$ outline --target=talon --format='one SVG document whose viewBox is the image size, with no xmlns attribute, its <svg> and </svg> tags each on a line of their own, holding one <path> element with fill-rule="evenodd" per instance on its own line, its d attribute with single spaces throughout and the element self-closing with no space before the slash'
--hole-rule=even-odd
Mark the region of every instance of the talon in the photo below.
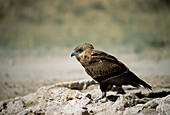
<svg viewBox="0 0 170 115">
<path fill-rule="evenodd" d="M 127 94 L 125 92 L 121 86 L 116 86 L 117 94 Z"/>
</svg>

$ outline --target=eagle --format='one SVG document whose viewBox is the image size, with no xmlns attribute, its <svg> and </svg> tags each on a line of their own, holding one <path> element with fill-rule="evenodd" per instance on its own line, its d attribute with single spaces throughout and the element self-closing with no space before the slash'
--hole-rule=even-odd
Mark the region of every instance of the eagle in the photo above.
<svg viewBox="0 0 170 115">
<path fill-rule="evenodd" d="M 76 58 L 81 64 L 85 69 L 86 73 L 99 83 L 100 89 L 102 93 L 102 95 L 99 99 L 106 97 L 106 92 L 110 90 L 113 86 L 114 85 L 116 86 L 116 90 L 123 94 L 124 93 L 125 93 L 123 89 L 122 90 L 122 85 L 131 85 L 135 87 L 140 87 L 138 86 L 143 85 L 143 87 L 147 89 L 152 90 L 152 87 L 148 84 L 135 75 L 129 68 L 115 57 L 102 51 L 96 50 L 95 51 L 93 45 L 87 43 L 82 43 L 76 47 L 70 57 L 75 56 Z"/>
</svg>

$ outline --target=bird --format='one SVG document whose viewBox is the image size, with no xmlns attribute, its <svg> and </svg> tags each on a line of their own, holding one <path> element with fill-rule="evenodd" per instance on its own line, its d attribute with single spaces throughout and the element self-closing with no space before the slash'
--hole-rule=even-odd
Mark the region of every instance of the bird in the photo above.
<svg viewBox="0 0 170 115">
<path fill-rule="evenodd" d="M 98 100 L 106 97 L 107 90 L 108 91 L 115 85 L 117 90 L 120 90 L 121 93 L 125 93 L 123 89 L 122 90 L 122 85 L 130 85 L 136 87 L 140 87 L 141 85 L 145 88 L 149 90 L 152 90 L 152 87 L 144 81 L 142 80 L 136 75 L 124 64 L 115 57 L 105 52 L 97 50 L 95 50 L 93 45 L 89 43 L 82 43 L 76 47 L 71 54 L 71 57 L 75 56 L 76 58 L 81 64 L 84 68 L 87 74 L 92 77 L 95 81 L 97 81 L 100 87 L 101 93 L 102 91 L 102 96 L 96 100 Z"/>
</svg>

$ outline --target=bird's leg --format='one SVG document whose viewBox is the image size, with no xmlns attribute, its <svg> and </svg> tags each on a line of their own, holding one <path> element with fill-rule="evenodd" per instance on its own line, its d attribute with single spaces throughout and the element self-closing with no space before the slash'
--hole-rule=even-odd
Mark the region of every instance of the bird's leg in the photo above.
<svg viewBox="0 0 170 115">
<path fill-rule="evenodd" d="M 102 92 L 102 96 L 101 99 L 105 97 L 106 97 L 106 92 Z"/>
<path fill-rule="evenodd" d="M 101 99 L 105 97 L 106 97 L 106 92 L 102 92 L 102 96 L 98 99 Z"/>
<path fill-rule="evenodd" d="M 116 86 L 117 95 L 118 94 L 126 94 L 122 87 L 123 86 Z"/>
</svg>

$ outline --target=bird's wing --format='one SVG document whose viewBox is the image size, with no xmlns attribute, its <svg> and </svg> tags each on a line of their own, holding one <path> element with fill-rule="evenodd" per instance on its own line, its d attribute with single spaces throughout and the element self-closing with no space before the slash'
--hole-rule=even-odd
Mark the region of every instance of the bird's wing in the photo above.
<svg viewBox="0 0 170 115">
<path fill-rule="evenodd" d="M 122 74 L 128 71 L 128 69 L 124 64 L 119 61 L 113 56 L 101 51 L 96 51 L 96 50 L 92 52 L 91 56 L 91 60 L 87 66 L 85 66 L 85 69 L 88 74 L 93 78 L 99 82 L 100 82 L 107 79 L 112 79 L 112 78 L 121 76 Z"/>
</svg>

